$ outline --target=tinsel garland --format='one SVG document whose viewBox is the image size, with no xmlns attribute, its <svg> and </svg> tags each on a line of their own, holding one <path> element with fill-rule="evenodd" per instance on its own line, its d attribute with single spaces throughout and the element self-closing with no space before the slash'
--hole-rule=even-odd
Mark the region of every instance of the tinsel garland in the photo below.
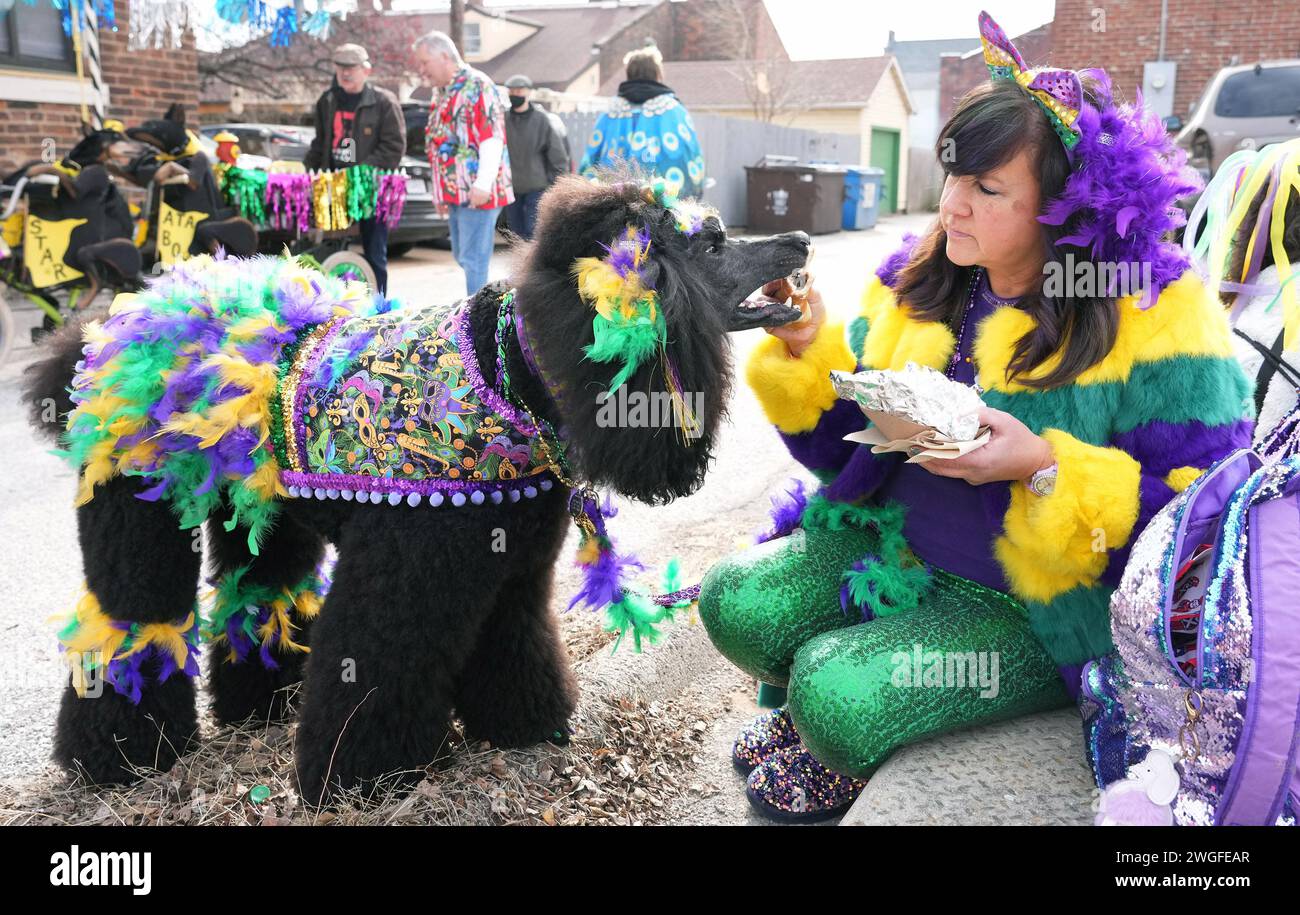
<svg viewBox="0 0 1300 915">
<path fill-rule="evenodd" d="M 265 203 L 269 213 L 269 224 L 272 228 L 299 233 L 306 233 L 310 228 L 311 194 L 311 178 L 304 173 L 270 173 L 267 177 Z"/>
<path fill-rule="evenodd" d="M 329 12 L 322 7 L 310 14 L 302 26 L 302 31 L 321 41 L 327 40 L 330 34 L 331 18 Z"/>
<path fill-rule="evenodd" d="M 395 227 L 401 219 L 407 192 L 405 173 L 395 170 L 382 172 L 379 176 L 375 212 L 376 218 L 384 223 L 390 229 Z"/>
<path fill-rule="evenodd" d="M 375 211 L 375 200 L 377 191 L 376 172 L 375 167 L 365 164 L 358 164 L 348 168 L 343 172 L 346 182 L 347 216 L 352 222 L 373 218 Z"/>
<path fill-rule="evenodd" d="M 400 170 L 379 170 L 367 165 L 306 173 L 269 173 L 223 165 L 217 173 L 226 203 L 238 208 L 243 216 L 256 224 L 302 233 L 314 228 L 330 231 L 345 229 L 360 219 L 380 219 L 391 229 L 400 221 L 406 196 L 406 174 Z"/>
<path fill-rule="evenodd" d="M 298 26 L 295 9 L 291 5 L 279 9 L 276 14 L 269 39 L 270 47 L 288 47 L 292 41 L 292 37 L 298 30 Z"/>
<path fill-rule="evenodd" d="M 254 29 L 265 28 L 268 22 L 267 6 L 264 0 L 216 0 L 216 13 L 223 21 L 233 24 L 239 24 L 245 21 Z"/>
<path fill-rule="evenodd" d="M 183 36 L 189 25 L 189 11 L 191 4 L 183 0 L 131 0 L 128 21 L 128 50 L 138 50 L 150 48 L 159 49 L 164 47 L 181 48 Z"/>
<path fill-rule="evenodd" d="M 264 225 L 268 222 L 264 204 L 268 189 L 268 173 L 254 169 L 242 169 L 232 166 L 226 171 L 223 192 L 226 202 L 237 208 L 244 217 L 257 225 Z"/>
<path fill-rule="evenodd" d="M 84 10 L 93 6 L 96 16 L 98 29 L 116 31 L 117 25 L 113 0 L 52 0 L 52 5 L 60 12 L 63 31 L 66 36 L 72 36 L 73 19 L 72 12 L 75 5 L 79 11 L 78 19 L 80 27 L 84 30 L 87 26 L 87 17 Z M 27 6 L 35 5 L 34 0 L 25 0 Z"/>
<path fill-rule="evenodd" d="M 348 216 L 347 177 L 343 171 L 312 172 L 312 219 L 314 227 L 328 231 L 345 229 L 351 224 Z"/>
</svg>

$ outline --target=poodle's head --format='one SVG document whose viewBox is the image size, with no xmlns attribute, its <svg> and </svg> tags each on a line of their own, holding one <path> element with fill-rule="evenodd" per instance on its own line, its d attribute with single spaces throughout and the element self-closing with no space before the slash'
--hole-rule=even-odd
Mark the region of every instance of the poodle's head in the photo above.
<svg viewBox="0 0 1300 915">
<path fill-rule="evenodd" d="M 804 265 L 811 247 L 807 234 L 795 232 L 755 241 L 731 240 L 716 212 L 691 200 L 678 200 L 659 183 L 646 184 L 633 180 L 590 181 L 566 176 L 541 198 L 534 240 L 526 247 L 517 277 L 516 307 L 543 373 L 560 394 L 557 408 L 577 471 L 592 482 L 646 502 L 659 503 L 693 492 L 704 480 L 719 423 L 725 412 L 732 378 L 728 332 L 789 323 L 800 318 L 799 308 L 760 295 L 763 285 L 785 277 Z"/>
</svg>

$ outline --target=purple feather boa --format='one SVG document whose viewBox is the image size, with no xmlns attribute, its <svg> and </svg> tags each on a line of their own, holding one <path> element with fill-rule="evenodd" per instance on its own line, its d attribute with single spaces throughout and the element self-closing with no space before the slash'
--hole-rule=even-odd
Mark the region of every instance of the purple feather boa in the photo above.
<svg viewBox="0 0 1300 915">
<path fill-rule="evenodd" d="M 1100 71 L 1092 71 L 1099 80 L 1101 111 L 1085 104 L 1077 122 L 1082 136 L 1074 150 L 1076 165 L 1061 194 L 1048 203 L 1038 221 L 1047 225 L 1064 226 L 1067 234 L 1056 243 L 1086 248 L 1093 263 L 1149 266 L 1152 287 L 1144 290 L 1141 308 L 1153 306 L 1161 290 L 1176 280 L 1189 268 L 1189 261 L 1182 249 L 1165 238 L 1186 222 L 1175 201 L 1201 189 L 1203 182 L 1186 164 L 1186 153 L 1172 143 L 1160 118 L 1143 106 L 1140 92 L 1135 104 L 1113 104 L 1109 79 Z"/>
<path fill-rule="evenodd" d="M 781 492 L 771 497 L 771 508 L 770 513 L 771 525 L 770 529 L 759 533 L 755 539 L 755 543 L 763 543 L 790 535 L 798 526 L 807 505 L 808 497 L 805 481 L 794 477 Z"/>
<path fill-rule="evenodd" d="M 903 236 L 902 245 L 887 257 L 876 270 L 875 274 L 885 286 L 892 288 L 896 285 L 899 274 L 909 261 L 920 237 L 914 233 L 906 232 Z"/>
<path fill-rule="evenodd" d="M 567 609 L 583 604 L 594 610 L 600 610 L 623 599 L 627 579 L 632 573 L 644 570 L 644 565 L 632 553 L 618 553 L 606 529 L 605 519 L 618 513 L 607 496 L 604 505 L 578 491 L 573 491 L 571 499 L 582 499 L 581 510 L 591 521 L 595 528 L 598 547 L 596 562 L 592 564 L 578 563 L 583 572 L 582 584 L 569 603 Z"/>
</svg>

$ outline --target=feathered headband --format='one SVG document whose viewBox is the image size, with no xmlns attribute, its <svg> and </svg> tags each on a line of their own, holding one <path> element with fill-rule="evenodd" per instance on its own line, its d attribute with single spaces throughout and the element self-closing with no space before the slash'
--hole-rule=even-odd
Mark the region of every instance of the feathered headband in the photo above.
<svg viewBox="0 0 1300 915">
<path fill-rule="evenodd" d="M 985 11 L 978 19 L 984 55 L 992 79 L 1012 79 L 1040 105 L 1064 147 L 1072 169 L 1061 194 L 1046 203 L 1039 221 L 1048 225 L 1069 225 L 1072 231 L 1056 243 L 1088 248 L 1093 262 L 1140 267 L 1137 275 L 1151 278 L 1138 303 L 1142 309 L 1154 304 L 1162 289 L 1187 271 L 1190 261 L 1180 248 L 1166 238 L 1186 221 L 1175 201 L 1200 189 L 1200 177 L 1186 166 L 1186 153 L 1172 144 L 1161 118 L 1143 106 L 1140 92 L 1135 104 L 1115 104 L 1106 72 L 1096 68 L 1079 71 L 1044 68 L 1030 69 L 1004 32 Z M 1081 75 L 1092 79 L 1096 108 L 1084 96 Z M 1111 270 L 1106 295 L 1116 295 L 1120 271 Z"/>
<path fill-rule="evenodd" d="M 1293 193 L 1300 193 L 1300 139 L 1266 146 L 1263 150 L 1237 150 L 1224 161 L 1192 211 L 1183 239 L 1184 251 L 1203 265 L 1213 295 L 1222 289 L 1250 296 L 1273 293 L 1275 302 L 1280 296 L 1284 303 L 1284 348 L 1293 349 L 1300 334 L 1300 285 L 1296 284 L 1291 260 L 1283 241 Z M 1262 193 L 1262 199 L 1250 233 L 1240 274 L 1226 278 L 1233 243 L 1249 213 L 1253 200 Z M 1270 248 L 1278 273 L 1278 284 L 1261 285 L 1257 282 L 1266 248 Z"/>
</svg>

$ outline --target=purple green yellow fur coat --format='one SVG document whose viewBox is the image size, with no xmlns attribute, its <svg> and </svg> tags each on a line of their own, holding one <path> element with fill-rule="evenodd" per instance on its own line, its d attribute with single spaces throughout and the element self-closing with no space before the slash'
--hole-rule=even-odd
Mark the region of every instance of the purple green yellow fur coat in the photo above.
<svg viewBox="0 0 1300 915">
<path fill-rule="evenodd" d="M 986 508 L 1000 529 L 993 549 L 1014 597 L 1026 604 L 1032 628 L 1076 692 L 1081 664 L 1111 649 L 1108 604 L 1135 538 L 1157 510 L 1217 459 L 1251 442 L 1250 384 L 1234 359 L 1226 314 L 1191 270 L 1164 288 L 1155 305 L 1141 311 L 1133 298 L 1121 299 L 1118 337 L 1110 353 L 1067 386 L 1038 391 L 1003 377 L 1016 341 L 1033 326 L 1032 316 L 1012 306 L 1001 307 L 977 326 L 974 350 L 984 400 L 990 407 L 1010 413 L 1052 444 L 1060 469 L 1054 494 L 1035 496 L 1023 484 L 1004 482 L 982 486 Z M 871 497 L 901 462 L 897 454 L 879 455 L 842 438 L 864 425 L 857 405 L 837 398 L 827 375 L 831 370 L 900 369 L 910 360 L 943 371 L 955 345 L 954 334 L 942 323 L 917 321 L 893 294 L 896 275 L 909 253 L 906 248 L 889 258 L 871 281 L 847 337 L 842 326 L 829 322 L 799 359 L 791 359 L 783 341 L 769 336 L 757 349 L 747 365 L 747 379 L 793 456 L 825 483 L 827 496 L 841 502 L 861 502 Z"/>
</svg>

